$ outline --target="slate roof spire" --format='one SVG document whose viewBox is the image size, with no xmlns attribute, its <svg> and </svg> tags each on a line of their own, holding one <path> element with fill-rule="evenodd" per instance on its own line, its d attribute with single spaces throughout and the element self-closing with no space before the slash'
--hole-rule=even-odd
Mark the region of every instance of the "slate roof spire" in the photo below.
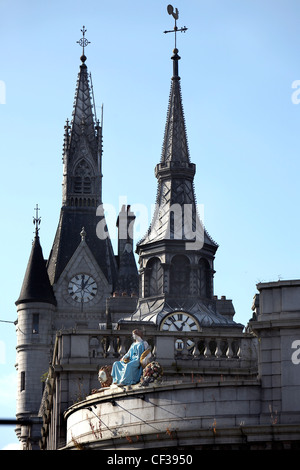
<svg viewBox="0 0 300 470">
<path fill-rule="evenodd" d="M 76 87 L 72 118 L 71 122 L 67 121 L 65 126 L 63 152 L 63 173 L 62 206 L 57 230 L 47 266 L 51 284 L 56 282 L 73 254 L 77 248 L 80 241 L 80 233 L 83 226 L 86 231 L 86 242 L 107 279 L 109 283 L 113 284 L 116 277 L 116 263 L 113 252 L 110 238 L 101 239 L 97 237 L 96 228 L 100 220 L 96 213 L 97 209 L 102 203 L 102 128 L 95 116 L 95 109 L 91 78 L 86 63 L 85 47 L 90 43 L 85 36 L 86 30 L 84 26 L 82 30 L 83 36 L 78 42 L 83 48 Z"/>
<path fill-rule="evenodd" d="M 172 5 L 168 5 L 167 10 L 169 15 L 172 15 L 175 21 L 174 30 L 164 31 L 164 33 L 174 33 L 175 45 L 171 59 L 173 60 L 173 72 L 172 81 L 167 118 L 161 161 L 163 163 L 171 161 L 181 162 L 185 161 L 190 163 L 186 131 L 181 94 L 179 70 L 179 64 L 180 56 L 178 55 L 177 42 L 177 32 L 183 32 L 187 31 L 187 27 L 177 28 L 177 21 L 180 13 L 177 8 L 174 9 Z"/>
<path fill-rule="evenodd" d="M 174 49 L 172 58 L 173 62 L 173 73 L 169 100 L 169 104 L 166 123 L 161 160 L 161 163 L 165 164 L 169 162 L 186 163 L 190 163 L 188 144 L 183 108 L 180 82 L 180 78 L 178 74 L 178 64 L 180 57 L 178 54 L 178 49 Z"/>
<path fill-rule="evenodd" d="M 17 306 L 22 303 L 33 302 L 43 302 L 56 305 L 56 301 L 46 268 L 46 262 L 44 258 L 39 238 L 39 231 L 38 227 L 41 219 L 36 216 L 34 219 L 35 229 L 35 234 L 29 259 L 20 294 L 18 300 L 15 302 Z M 36 206 L 36 211 L 39 209 Z"/>
<path fill-rule="evenodd" d="M 160 163 L 155 166 L 155 175 L 158 181 L 156 202 L 156 206 L 152 221 L 147 233 L 137 245 L 137 250 L 139 254 L 139 248 L 149 243 L 170 239 L 191 240 L 196 236 L 200 247 L 204 242 L 217 249 L 217 244 L 212 240 L 204 228 L 198 214 L 194 185 L 194 177 L 196 170 L 196 165 L 190 161 L 187 135 L 183 107 L 179 71 L 179 62 L 180 58 L 177 47 L 175 47 L 171 58 L 173 62 L 173 74 L 171 78 L 171 87 Z M 169 5 L 168 11 L 175 19 L 175 29 L 164 33 L 175 32 L 175 39 L 177 31 L 186 31 L 187 27 L 177 29 L 178 10 Z M 191 214 L 191 220 L 188 224 L 184 223 L 184 213 Z M 180 206 L 179 215 L 174 223 L 175 213 Z"/>
<path fill-rule="evenodd" d="M 66 121 L 64 138 L 63 153 L 64 170 L 63 187 L 63 205 L 67 206 L 82 205 L 86 202 L 86 205 L 96 207 L 102 202 L 102 171 L 101 167 L 102 155 L 102 128 L 99 122 L 96 118 L 94 98 L 92 88 L 91 75 L 88 71 L 84 49 L 90 42 L 85 37 L 86 28 L 83 25 L 83 38 L 76 42 L 83 47 L 83 52 L 80 58 L 81 63 L 77 81 L 71 122 Z"/>
</svg>

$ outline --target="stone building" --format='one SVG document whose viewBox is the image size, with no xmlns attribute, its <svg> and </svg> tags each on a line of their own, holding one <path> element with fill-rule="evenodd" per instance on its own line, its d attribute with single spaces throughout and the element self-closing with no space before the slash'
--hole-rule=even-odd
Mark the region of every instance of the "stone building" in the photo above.
<svg viewBox="0 0 300 470">
<path fill-rule="evenodd" d="M 300 447 L 300 280 L 260 284 L 253 303 L 253 316 L 246 327 L 234 320 L 235 311 L 231 300 L 214 296 L 214 259 L 218 246 L 203 225 L 198 214 L 194 186 L 195 164 L 190 161 L 180 86 L 178 49 L 174 49 L 172 58 L 173 70 L 161 161 L 156 166 L 157 190 L 156 209 L 149 229 L 136 248 L 139 266 L 137 271 L 131 232 L 134 217 L 129 206 L 122 208 L 117 223 L 119 231 L 118 252 L 115 256 L 107 233 L 102 202 L 102 130 L 99 122 L 95 122 L 85 54 L 81 57 L 72 122 L 66 122 L 64 140 L 63 195 L 58 227 L 50 255 L 45 262 L 39 238 L 39 220 L 36 216 L 36 234 L 17 305 L 18 317 L 17 352 L 18 386 L 17 418 L 19 422 L 16 431 L 24 449 L 199 449 L 259 449 Z M 152 351 L 152 358 L 164 369 L 161 381 L 128 386 L 99 388 L 98 370 L 122 357 L 131 344 L 131 331 L 140 328 Z"/>
</svg>

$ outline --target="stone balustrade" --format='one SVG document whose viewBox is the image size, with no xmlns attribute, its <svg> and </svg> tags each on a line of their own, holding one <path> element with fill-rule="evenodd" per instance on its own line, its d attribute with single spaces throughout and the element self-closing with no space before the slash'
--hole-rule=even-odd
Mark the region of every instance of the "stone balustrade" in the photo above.
<svg viewBox="0 0 300 470">
<path fill-rule="evenodd" d="M 153 357 L 159 360 L 175 360 L 228 359 L 245 359 L 247 360 L 256 358 L 256 352 L 253 348 L 253 336 L 248 334 L 239 332 L 235 333 L 231 331 L 226 335 L 223 331 L 221 334 L 213 331 L 201 332 L 183 332 L 177 333 L 170 332 L 166 333 L 156 332 L 152 335 L 146 335 L 144 339 L 148 342 L 152 350 Z M 131 332 L 119 330 L 100 330 L 94 334 L 89 331 L 89 356 L 93 358 L 102 358 L 116 360 L 122 357 L 128 350 L 132 342 Z"/>
</svg>

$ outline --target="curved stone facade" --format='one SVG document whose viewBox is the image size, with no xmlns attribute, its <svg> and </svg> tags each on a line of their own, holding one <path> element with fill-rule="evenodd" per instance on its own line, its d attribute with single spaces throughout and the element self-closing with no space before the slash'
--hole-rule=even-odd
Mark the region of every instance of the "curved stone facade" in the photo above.
<svg viewBox="0 0 300 470">
<path fill-rule="evenodd" d="M 160 449 L 173 447 L 180 448 L 201 448 L 214 445 L 223 445 L 227 443 L 238 448 L 244 444 L 245 436 L 250 428 L 253 442 L 259 445 L 260 411 L 260 388 L 259 381 L 237 381 L 209 383 L 195 383 L 165 382 L 156 386 L 141 387 L 137 385 L 130 387 L 105 389 L 70 407 L 65 414 L 67 422 L 67 439 L 65 449 L 103 449 L 108 450 L 119 449 Z"/>
</svg>

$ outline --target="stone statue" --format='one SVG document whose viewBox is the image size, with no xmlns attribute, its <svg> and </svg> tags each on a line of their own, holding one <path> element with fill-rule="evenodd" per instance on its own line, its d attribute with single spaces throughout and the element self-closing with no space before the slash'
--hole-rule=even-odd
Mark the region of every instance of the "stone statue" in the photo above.
<svg viewBox="0 0 300 470">
<path fill-rule="evenodd" d="M 128 351 L 121 360 L 113 363 L 111 375 L 112 377 L 113 385 L 130 385 L 137 384 L 140 380 L 143 369 L 150 359 L 151 355 L 151 351 L 147 342 L 143 340 L 143 334 L 141 330 L 135 329 L 132 333 L 134 341 Z"/>
<path fill-rule="evenodd" d="M 112 379 L 111 372 L 112 366 L 105 365 L 99 369 L 98 376 L 98 378 L 102 388 L 110 387 L 110 386 L 112 383 Z"/>
</svg>

